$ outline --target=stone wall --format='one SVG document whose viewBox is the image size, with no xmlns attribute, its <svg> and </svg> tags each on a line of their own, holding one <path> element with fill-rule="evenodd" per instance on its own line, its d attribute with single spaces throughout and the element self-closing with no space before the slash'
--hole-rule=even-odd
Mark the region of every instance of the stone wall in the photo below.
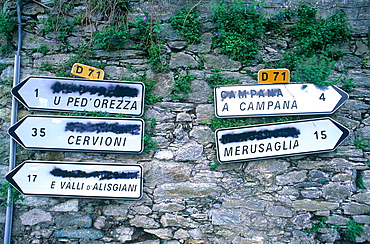
<svg viewBox="0 0 370 244">
<path fill-rule="evenodd" d="M 342 234 L 350 219 L 362 225 L 364 232 L 356 239 L 358 243 L 370 243 L 370 188 L 369 147 L 358 147 L 358 140 L 368 145 L 370 138 L 370 99 L 368 29 L 370 25 L 370 2 L 366 0 L 317 0 L 304 0 L 318 8 L 321 15 L 326 16 L 339 9 L 345 10 L 352 28 L 352 40 L 343 46 L 345 54 L 338 62 L 332 76 L 337 76 L 343 67 L 349 68 L 343 75 L 348 79 L 353 79 L 354 87 L 347 102 L 331 117 L 351 130 L 350 135 L 334 152 L 220 165 L 214 169 L 210 167 L 217 159 L 214 132 L 208 127 L 210 119 L 215 117 L 214 106 L 209 98 L 214 92 L 205 80 L 216 69 L 221 70 L 224 77 L 234 77 L 246 84 L 257 82 L 249 74 L 264 68 L 264 63 L 258 62 L 250 66 L 245 66 L 212 49 L 212 0 L 198 1 L 153 1 L 138 0 L 130 2 L 130 17 L 140 16 L 145 10 L 163 22 L 161 35 L 167 39 L 163 56 L 167 57 L 170 71 L 165 73 L 154 73 L 143 53 L 132 46 L 116 51 L 93 50 L 93 59 L 105 63 L 106 79 L 122 80 L 126 77 L 144 75 L 150 81 L 155 81 L 155 94 L 163 97 L 163 101 L 145 106 L 144 117 L 157 119 L 151 132 L 158 148 L 137 155 L 72 152 L 50 152 L 17 148 L 17 164 L 29 160 L 141 164 L 144 171 L 144 193 L 141 200 L 134 201 L 25 196 L 25 200 L 15 203 L 12 238 L 12 243 L 140 243 L 144 244 L 215 243 L 272 243 L 346 243 Z M 66 39 L 66 43 L 54 42 L 52 36 L 42 36 L 36 28 L 25 31 L 23 38 L 21 80 L 30 75 L 55 76 L 53 72 L 40 70 L 42 62 L 65 63 L 71 56 L 70 48 L 88 41 L 89 31 L 83 26 L 75 26 L 73 33 Z M 0 169 L 2 177 L 8 172 L 9 138 L 6 133 L 10 123 L 11 97 L 10 91 L 13 72 L 13 57 L 1 57 L 0 63 L 7 67 L 1 73 L 0 95 L 1 133 Z M 183 6 L 191 7 L 196 4 L 201 12 L 203 31 L 201 44 L 189 44 L 175 31 L 165 21 Z M 192 82 L 192 91 L 179 102 L 172 99 L 169 95 L 176 79 L 186 72 L 196 77 Z M 40 0 L 41 5 L 31 1 L 23 5 L 23 19 L 27 24 L 33 19 L 41 18 L 49 10 L 42 5 L 52 1 Z M 268 43 L 261 52 L 265 59 L 274 58 L 291 44 L 288 39 L 265 39 L 263 43 Z M 270 14 L 287 7 L 293 7 L 302 1 L 284 0 L 265 0 L 265 8 Z M 84 8 L 84 0 L 75 0 L 70 2 L 75 10 Z M 45 114 L 45 112 L 29 112 L 21 106 L 19 112 L 20 118 L 28 114 Z M 5 207 L 0 207 L 0 224 L 5 223 Z M 47 45 L 49 51 L 44 54 L 37 51 L 41 44 Z M 308 232 L 313 223 L 322 225 L 318 231 Z M 355 181 L 362 178 L 366 188 L 359 188 Z M 322 216 L 327 218 L 323 225 Z"/>
</svg>

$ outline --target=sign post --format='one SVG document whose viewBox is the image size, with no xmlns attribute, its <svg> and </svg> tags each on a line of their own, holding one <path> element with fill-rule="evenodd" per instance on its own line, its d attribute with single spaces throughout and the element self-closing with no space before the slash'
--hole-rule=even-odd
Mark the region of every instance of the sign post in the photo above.
<svg viewBox="0 0 370 244">
<path fill-rule="evenodd" d="M 283 123 L 260 125 L 256 125 L 247 127 L 220 129 L 216 131 L 216 138 L 217 154 L 218 160 L 222 163 L 242 162 L 243 161 L 299 155 L 305 154 L 329 152 L 335 150 L 349 134 L 349 130 L 338 123 L 329 118 L 316 119 L 287 122 Z"/>
<path fill-rule="evenodd" d="M 121 114 L 139 116 L 143 115 L 144 99 L 144 84 L 139 82 L 98 81 L 94 80 L 62 78 L 42 77 L 34 77 L 30 76 L 12 89 L 12 94 L 23 104 L 29 109 L 34 110 L 59 111 L 101 111 L 116 114 Z"/>
<path fill-rule="evenodd" d="M 136 200 L 141 198 L 143 193 L 143 175 L 141 165 L 105 164 L 90 163 L 60 162 L 26 161 L 20 165 L 6 175 L 6 179 L 19 191 L 23 194 L 28 195 L 59 197 L 83 197 L 109 199 L 119 199 Z"/>
<path fill-rule="evenodd" d="M 271 116 L 306 115 L 321 114 L 330 114 L 337 110 L 349 97 L 348 94 L 335 86 L 331 86 L 323 88 L 313 85 L 315 84 L 291 83 L 289 84 L 269 84 L 247 85 L 242 85 L 222 86 L 215 88 L 215 113 L 217 117 L 221 118 Z"/>
<path fill-rule="evenodd" d="M 141 119 L 98 118 L 94 117 L 77 117 L 55 116 L 42 115 L 38 116 L 34 115 L 28 115 L 9 128 L 8 132 L 11 137 L 26 149 L 68 151 L 83 151 L 94 152 L 117 153 L 141 153 L 143 148 L 144 121 Z"/>
</svg>

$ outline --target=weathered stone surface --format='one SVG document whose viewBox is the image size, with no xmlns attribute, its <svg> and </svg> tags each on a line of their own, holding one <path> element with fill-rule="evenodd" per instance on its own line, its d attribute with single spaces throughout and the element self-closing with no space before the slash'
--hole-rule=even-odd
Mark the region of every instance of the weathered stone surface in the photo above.
<svg viewBox="0 0 370 244">
<path fill-rule="evenodd" d="M 194 67 L 198 65 L 198 63 L 191 55 L 181 52 L 180 53 L 176 53 L 172 54 L 170 62 L 170 68 L 172 69 L 183 68 Z"/>
<path fill-rule="evenodd" d="M 222 209 L 215 209 L 210 211 L 211 216 L 213 225 L 228 226 L 237 225 L 241 224 L 241 216 L 239 211 L 238 210 Z"/>
<path fill-rule="evenodd" d="M 52 215 L 48 212 L 46 212 L 40 209 L 37 209 L 35 208 L 21 215 L 20 218 L 22 222 L 23 225 L 35 225 L 39 223 L 44 222 L 51 221 L 52 219 Z"/>
<path fill-rule="evenodd" d="M 197 224 L 193 221 L 191 219 L 182 217 L 183 216 L 176 215 L 174 214 L 166 213 L 161 217 L 160 222 L 164 227 L 173 226 L 184 227 L 193 228 L 197 227 Z"/>
<path fill-rule="evenodd" d="M 241 69 L 241 67 L 242 67 L 240 62 L 231 60 L 228 56 L 219 54 L 217 55 L 206 54 L 205 56 L 204 54 L 205 60 L 205 68 L 209 70 L 215 70 L 213 69 L 220 70 L 228 70 L 235 71 Z"/>
<path fill-rule="evenodd" d="M 150 233 L 154 235 L 155 235 L 161 239 L 168 240 L 172 239 L 173 235 L 173 233 L 171 229 L 169 228 L 162 228 L 160 229 L 144 229 L 145 232 Z"/>
<path fill-rule="evenodd" d="M 307 171 L 293 171 L 295 172 L 290 172 L 277 176 L 276 179 L 278 185 L 283 185 L 292 184 L 305 181 L 305 180 L 307 176 Z"/>
<path fill-rule="evenodd" d="M 196 126 L 190 131 L 189 135 L 192 137 L 194 137 L 197 142 L 201 144 L 205 144 L 207 143 L 214 142 L 214 134 L 211 129 L 207 126 Z"/>
<path fill-rule="evenodd" d="M 351 203 L 347 203 L 343 204 L 344 213 L 346 214 L 353 215 L 359 215 L 368 214 L 370 211 L 370 206 L 366 204 L 356 203 L 357 202 L 353 202 Z"/>
<path fill-rule="evenodd" d="M 67 229 L 56 230 L 53 235 L 56 237 L 76 238 L 81 239 L 99 239 L 103 237 L 104 236 L 103 232 L 99 230 L 89 229 L 77 229 L 65 228 Z"/>
<path fill-rule="evenodd" d="M 182 146 L 176 153 L 176 160 L 183 161 L 193 161 L 201 159 L 203 151 L 203 146 L 195 142 L 192 141 Z"/>
<path fill-rule="evenodd" d="M 134 228 L 126 227 L 121 227 L 117 228 L 112 231 L 114 233 L 112 233 L 116 240 L 120 241 L 122 243 L 126 243 L 124 242 L 132 240 L 132 236 L 134 232 Z"/>
<path fill-rule="evenodd" d="M 201 104 L 203 105 L 198 105 L 196 108 L 196 112 L 197 122 L 200 123 L 204 122 L 209 123 L 211 118 L 215 117 L 214 116 L 214 106 L 210 104 Z"/>
<path fill-rule="evenodd" d="M 157 187 L 154 192 L 154 196 L 158 199 L 176 199 L 176 198 L 180 199 L 192 197 L 205 197 L 209 195 L 213 195 L 217 194 L 217 192 L 221 190 L 216 184 L 212 183 L 196 183 L 185 182 L 181 183 L 170 183 L 162 184 Z"/>
<path fill-rule="evenodd" d="M 161 203 L 159 204 L 154 204 L 153 207 L 153 211 L 166 212 L 171 213 L 181 211 L 185 209 L 185 206 L 183 204 L 173 203 Z"/>
<path fill-rule="evenodd" d="M 174 76 L 173 72 L 163 73 L 156 73 L 151 70 L 150 69 L 147 73 L 147 80 L 151 81 L 155 81 L 154 94 L 159 97 L 163 97 L 163 101 L 168 101 L 170 100 L 169 95 L 171 93 L 171 89 L 174 85 Z"/>
<path fill-rule="evenodd" d="M 283 206 L 270 206 L 266 208 L 267 214 L 272 216 L 281 217 L 291 217 L 293 216 L 293 212 L 289 209 Z"/>
<path fill-rule="evenodd" d="M 206 81 L 195 79 L 197 80 L 193 80 L 191 84 L 191 89 L 192 89 L 188 95 L 188 100 L 189 102 L 198 103 L 206 103 L 210 101 L 210 98 L 213 93 L 213 91 L 210 87 Z"/>
<path fill-rule="evenodd" d="M 55 219 L 56 226 L 60 227 L 61 228 L 68 228 L 66 227 L 75 228 L 88 228 L 92 226 L 92 218 L 89 216 L 82 216 L 78 217 L 69 215 L 60 215 L 62 216 L 57 216 Z"/>
<path fill-rule="evenodd" d="M 108 205 L 103 207 L 103 211 L 104 215 L 111 216 L 118 216 L 122 218 L 126 218 L 128 214 L 128 206 L 126 205 Z"/>
<path fill-rule="evenodd" d="M 100 229 L 104 228 L 106 220 L 106 217 L 104 216 L 98 216 L 94 222 L 93 225 L 96 229 Z"/>
<path fill-rule="evenodd" d="M 153 219 L 149 217 L 141 215 L 136 215 L 134 218 L 129 221 L 132 226 L 140 227 L 145 228 L 159 228 L 160 226 L 160 224 L 158 223 Z"/>
<path fill-rule="evenodd" d="M 78 212 L 79 209 L 78 206 L 79 201 L 77 199 L 73 199 L 57 205 L 51 208 L 50 211 L 61 212 Z"/>
<path fill-rule="evenodd" d="M 306 199 L 304 200 L 299 200 L 293 201 L 293 205 L 292 206 L 295 211 L 313 211 L 332 210 L 338 208 L 339 204 L 339 203 L 332 202 L 316 201 Z"/>
<path fill-rule="evenodd" d="M 323 191 L 325 198 L 331 201 L 335 201 L 344 200 L 348 198 L 351 194 L 353 189 L 352 185 L 347 184 L 335 183 L 329 183 L 323 187 Z"/>
</svg>

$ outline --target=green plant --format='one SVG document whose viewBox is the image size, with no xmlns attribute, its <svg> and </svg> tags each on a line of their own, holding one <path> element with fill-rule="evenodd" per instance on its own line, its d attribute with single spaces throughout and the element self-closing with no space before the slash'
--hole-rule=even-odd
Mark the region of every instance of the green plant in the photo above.
<svg viewBox="0 0 370 244">
<path fill-rule="evenodd" d="M 204 80 L 211 86 L 209 87 L 215 88 L 219 86 L 230 85 L 234 85 L 241 84 L 241 82 L 237 79 L 233 77 L 223 77 L 222 73 L 216 70 L 215 70 L 211 73 L 210 77 L 208 77 Z"/>
<path fill-rule="evenodd" d="M 349 220 L 346 225 L 346 229 L 344 231 L 346 239 L 353 242 L 354 243 L 356 242 L 356 238 L 362 236 L 360 235 L 364 232 L 363 225 L 363 224 L 358 223 L 353 220 Z"/>
<path fill-rule="evenodd" d="M 192 90 L 191 84 L 193 79 L 197 78 L 193 75 L 188 75 L 190 74 L 182 75 L 181 73 L 175 81 L 174 86 L 172 89 L 171 99 L 178 100 L 182 98 L 180 97 L 187 98 L 189 92 L 193 91 Z"/>
<path fill-rule="evenodd" d="M 366 185 L 363 179 L 363 172 L 359 171 L 358 170 L 356 177 L 356 186 L 360 189 L 366 189 Z"/>
<path fill-rule="evenodd" d="M 128 38 L 129 31 L 125 25 L 121 25 L 123 26 L 105 28 L 100 31 L 95 32 L 93 35 L 93 42 L 96 47 L 101 48 L 108 51 L 123 49 L 126 42 L 127 42 Z"/>
<path fill-rule="evenodd" d="M 255 3 L 233 1 L 229 4 L 228 4 L 223 1 L 215 8 L 214 15 L 214 22 L 217 28 L 214 34 L 213 46 L 221 49 L 221 52 L 228 55 L 233 59 L 241 62 L 244 64 L 248 64 L 252 60 L 256 59 L 258 52 L 260 48 L 259 41 L 265 30 L 266 19 L 263 14 L 261 6 Z"/>
<path fill-rule="evenodd" d="M 12 198 L 10 199 L 10 203 L 13 203 L 17 201 L 23 201 L 24 199 L 23 195 L 18 191 L 9 184 L 11 183 L 5 182 L 0 186 L 0 206 L 7 206 L 8 204 L 8 190 L 11 189 L 11 194 Z"/>
<path fill-rule="evenodd" d="M 326 87 L 332 85 L 336 83 L 336 81 L 328 81 L 328 78 L 332 71 L 334 67 L 335 62 L 330 60 L 327 56 L 321 55 L 315 55 L 311 57 L 301 61 L 295 68 L 295 72 L 291 76 L 292 81 L 298 82 L 302 82 L 312 83 L 320 87 Z"/>
<path fill-rule="evenodd" d="M 195 9 L 197 8 L 187 8 L 179 11 L 172 17 L 171 16 L 170 22 L 172 27 L 177 30 L 187 39 L 189 43 L 200 43 L 200 38 L 202 33 L 201 30 L 201 21 L 199 18 L 200 13 Z"/>
<path fill-rule="evenodd" d="M 13 51 L 13 46 L 11 43 L 13 36 L 14 33 L 16 29 L 16 23 L 15 12 L 4 9 L 4 10 L 0 12 L 0 55 L 3 56 L 7 55 L 11 52 Z"/>
<path fill-rule="evenodd" d="M 358 149 L 366 150 L 370 148 L 370 145 L 367 143 L 363 143 L 368 141 L 365 139 L 361 139 L 357 137 L 356 137 L 354 141 L 354 144 L 357 150 Z"/>
<path fill-rule="evenodd" d="M 211 170 L 216 170 L 219 165 L 220 165 L 219 161 L 215 161 L 209 165 L 209 166 Z"/>
<path fill-rule="evenodd" d="M 157 142 L 156 142 L 152 140 L 153 135 L 154 135 L 152 131 L 153 130 L 156 123 L 156 119 L 154 118 L 143 118 L 146 122 L 144 137 L 144 151 L 147 152 L 151 151 L 152 150 L 157 150 Z"/>
<path fill-rule="evenodd" d="M 327 224 L 325 222 L 327 221 L 327 217 L 318 217 L 316 222 L 314 223 L 312 223 L 311 228 L 306 229 L 305 232 L 308 233 L 314 232 L 318 232 L 319 229 L 325 227 L 326 227 Z"/>
<path fill-rule="evenodd" d="M 43 54 L 44 55 L 48 53 L 49 51 L 48 47 L 45 45 L 40 45 L 40 47 L 36 50 L 39 52 Z"/>
<path fill-rule="evenodd" d="M 156 36 L 161 32 L 160 22 L 154 22 L 148 13 L 144 13 L 144 16 L 138 16 L 134 26 L 136 30 L 135 34 L 130 36 L 133 41 L 137 43 L 137 48 L 140 48 L 146 51 L 152 69 L 156 72 L 169 72 L 169 67 L 165 60 L 162 56 L 162 40 Z"/>
</svg>

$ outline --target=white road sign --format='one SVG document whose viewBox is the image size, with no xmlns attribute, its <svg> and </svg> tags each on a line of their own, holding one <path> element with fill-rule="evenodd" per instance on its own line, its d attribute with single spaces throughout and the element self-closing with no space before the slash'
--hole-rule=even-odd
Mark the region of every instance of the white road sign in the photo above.
<svg viewBox="0 0 370 244">
<path fill-rule="evenodd" d="M 304 120 L 273 124 L 257 125 L 245 127 L 235 128 L 220 129 L 215 132 L 218 160 L 222 163 L 226 163 L 237 162 L 260 159 L 281 157 L 315 153 L 319 153 L 331 151 L 337 148 L 342 141 L 348 136 L 349 130 L 333 120 L 329 118 L 319 118 L 321 119 Z"/>
<path fill-rule="evenodd" d="M 134 200 L 142 198 L 143 186 L 142 166 L 138 165 L 108 164 L 64 162 L 52 162 L 26 161 L 20 165 L 6 175 L 6 179 L 19 191 L 23 194 L 28 195 L 38 195 L 56 197 L 77 197 L 126 199 Z"/>
<path fill-rule="evenodd" d="M 61 111 L 101 111 L 116 114 L 116 113 L 137 116 L 143 115 L 144 99 L 144 83 L 136 82 L 102 81 L 86 79 L 69 78 L 35 77 L 30 76 L 12 89 L 12 94 L 29 109 L 34 110 Z"/>
<path fill-rule="evenodd" d="M 288 84 L 268 84 L 222 86 L 215 89 L 215 115 L 220 118 L 244 117 L 271 116 L 304 115 L 319 114 L 331 114 L 341 106 L 348 98 L 348 94 L 335 86 L 331 86 L 324 88 L 318 87 L 313 84 L 292 83 Z"/>
<path fill-rule="evenodd" d="M 144 123 L 142 119 L 136 118 L 129 119 L 117 118 L 72 117 L 61 116 L 35 115 L 28 115 L 9 128 L 8 133 L 21 145 L 27 149 L 55 150 L 64 151 L 82 151 L 122 153 L 141 153 L 143 149 L 143 133 Z"/>
</svg>

